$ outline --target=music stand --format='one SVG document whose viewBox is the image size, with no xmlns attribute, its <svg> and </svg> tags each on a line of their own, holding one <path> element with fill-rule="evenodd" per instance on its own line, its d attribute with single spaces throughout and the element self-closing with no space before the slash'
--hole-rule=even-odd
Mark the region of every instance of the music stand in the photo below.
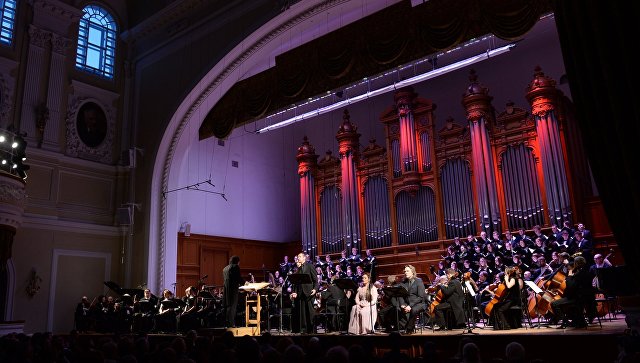
<svg viewBox="0 0 640 363">
<path fill-rule="evenodd" d="M 335 279 L 334 284 L 345 292 L 345 297 L 344 301 L 345 309 L 345 316 L 349 316 L 350 312 L 348 310 L 348 302 L 349 298 L 346 293 L 347 290 L 353 290 L 355 293 L 357 289 L 357 284 L 353 280 L 349 278 L 342 278 L 340 279 Z M 345 326 L 345 330 L 341 334 L 348 334 L 348 322 Z"/>
<path fill-rule="evenodd" d="M 470 334 L 474 335 L 478 335 L 480 333 L 473 332 L 472 326 L 475 327 L 475 323 L 473 320 L 473 311 L 469 299 L 470 297 L 474 297 L 475 293 L 470 285 L 468 285 L 469 281 L 465 281 L 465 282 L 461 284 L 462 286 L 464 298 L 463 299 L 463 308 L 465 315 L 466 319 L 466 329 L 460 335 Z"/>
<path fill-rule="evenodd" d="M 312 284 L 311 278 L 308 274 L 302 273 L 295 273 L 289 276 L 289 280 L 292 285 Z M 298 307 L 299 313 L 299 325 L 300 333 L 302 333 L 302 310 L 303 306 L 300 302 Z M 301 301 L 300 295 L 297 299 Z M 294 291 L 298 291 L 295 288 Z"/>
<path fill-rule="evenodd" d="M 409 294 L 408 290 L 403 286 L 399 285 L 384 287 L 383 290 L 386 296 L 393 298 L 407 297 Z M 394 306 L 396 313 L 396 331 L 399 332 L 400 328 L 399 315 L 400 303 L 398 306 Z M 393 306 L 393 301 L 392 304 Z"/>
</svg>

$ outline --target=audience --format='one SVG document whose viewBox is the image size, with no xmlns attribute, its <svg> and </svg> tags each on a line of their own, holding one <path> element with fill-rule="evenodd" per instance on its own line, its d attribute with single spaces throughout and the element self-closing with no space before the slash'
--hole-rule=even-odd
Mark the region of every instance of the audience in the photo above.
<svg viewBox="0 0 640 363">
<path fill-rule="evenodd" d="M 467 362 L 541 363 L 555 361 L 547 357 L 541 357 L 542 351 L 532 358 L 523 344 L 512 340 L 506 345 L 503 356 L 494 353 L 488 347 L 486 351 L 481 350 L 482 343 L 470 337 L 460 337 L 457 350 L 448 357 L 440 342 L 425 340 L 421 356 L 410 354 L 412 343 L 406 343 L 400 334 L 394 332 L 385 340 L 367 337 L 345 346 L 345 341 L 315 336 L 307 338 L 283 336 L 279 337 L 266 333 L 259 337 L 244 336 L 238 337 L 226 333 L 221 336 L 199 336 L 189 331 L 184 337 L 178 336 L 170 340 L 152 339 L 152 343 L 147 335 L 84 335 L 80 336 L 73 332 L 68 335 L 53 335 L 49 333 L 36 333 L 31 336 L 14 333 L 0 336 L 0 362 L 58 362 L 73 363 L 77 362 L 160 363 L 164 362 L 187 363 L 191 362 L 204 363 L 222 362 L 243 363 L 351 363 L 365 362 L 370 363 L 386 362 L 390 363 Z M 630 337 L 625 341 L 620 339 L 620 354 L 617 358 L 617 362 L 633 361 L 638 358 L 638 337 Z M 338 343 L 330 347 L 330 342 Z"/>
</svg>

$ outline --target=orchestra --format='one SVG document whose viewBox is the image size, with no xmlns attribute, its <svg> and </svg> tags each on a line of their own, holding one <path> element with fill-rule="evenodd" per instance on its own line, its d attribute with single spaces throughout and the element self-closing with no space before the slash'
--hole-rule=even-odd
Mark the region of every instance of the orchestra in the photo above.
<svg viewBox="0 0 640 363">
<path fill-rule="evenodd" d="M 309 333 L 323 327 L 325 332 L 336 332 L 348 329 L 353 334 L 366 334 L 378 331 L 412 334 L 420 324 L 430 323 L 434 330 L 457 329 L 476 323 L 482 318 L 495 329 L 518 329 L 521 325 L 521 316 L 509 316 L 511 306 L 524 306 L 523 312 L 532 319 L 543 319 L 552 325 L 584 327 L 601 311 L 594 301 L 600 285 L 596 270 L 613 266 L 608 258 L 593 252 L 593 242 L 584 240 L 588 232 L 581 223 L 571 239 L 567 227 L 546 236 L 538 225 L 529 236 L 522 228 L 517 235 L 494 233 L 490 239 L 485 232 L 465 239 L 455 238 L 427 274 L 425 282 L 411 264 L 403 268 L 404 279 L 398 280 L 395 274 L 377 279 L 377 259 L 372 249 L 364 249 L 364 258 L 356 248 L 341 252 L 340 256 L 318 255 L 310 262 L 305 254 L 294 256 L 295 263 L 290 263 L 287 255 L 271 272 L 263 271 L 269 286 L 262 291 L 249 292 L 262 295 L 267 307 L 256 314 L 265 321 L 274 316 L 282 316 L 286 309 L 299 311 L 296 302 L 310 306 L 310 311 L 302 311 L 302 319 L 290 314 L 286 324 L 280 324 L 280 329 L 296 330 L 290 320 L 298 324 L 297 330 Z M 225 299 L 225 293 L 245 282 L 257 282 L 252 272 L 234 278 L 233 287 L 205 285 L 202 279 L 185 289 L 182 297 L 174 296 L 175 290 L 163 289 L 159 298 L 148 289 L 116 289 L 121 298 L 105 295 L 90 299 L 84 296 L 77 305 L 74 318 L 78 331 L 165 333 L 181 333 L 202 328 L 228 327 L 244 320 L 244 296 L 231 300 Z M 307 291 L 291 283 L 290 276 L 302 272 L 312 275 Z M 388 295 L 384 291 L 396 293 L 406 291 L 404 296 Z M 235 307 L 225 306 L 227 301 L 235 302 Z M 345 289 L 344 281 L 351 281 L 350 287 Z M 525 281 L 538 287 L 535 292 Z M 238 261 L 230 261 L 235 269 Z"/>
</svg>

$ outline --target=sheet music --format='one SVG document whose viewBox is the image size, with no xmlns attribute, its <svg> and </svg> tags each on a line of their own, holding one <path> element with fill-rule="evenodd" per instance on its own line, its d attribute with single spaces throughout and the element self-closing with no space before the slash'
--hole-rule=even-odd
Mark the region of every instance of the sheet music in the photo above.
<svg viewBox="0 0 640 363">
<path fill-rule="evenodd" d="M 467 288 L 467 290 L 472 297 L 475 297 L 476 295 L 476 293 L 473 288 L 470 282 L 471 281 L 467 281 L 469 280 L 465 281 L 465 284 Z"/>
<path fill-rule="evenodd" d="M 534 283 L 535 282 L 530 281 L 524 281 L 527 286 L 537 294 L 544 292 Z"/>
<path fill-rule="evenodd" d="M 269 284 L 268 282 L 261 282 L 259 283 L 248 283 L 245 285 L 239 287 L 240 292 L 241 291 L 255 291 L 260 290 L 270 285 Z"/>
</svg>

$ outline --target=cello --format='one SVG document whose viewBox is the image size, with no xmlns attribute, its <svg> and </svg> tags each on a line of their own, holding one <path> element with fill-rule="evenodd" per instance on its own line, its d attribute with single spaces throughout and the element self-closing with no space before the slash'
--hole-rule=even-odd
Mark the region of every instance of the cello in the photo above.
<svg viewBox="0 0 640 363">
<path fill-rule="evenodd" d="M 494 305 L 501 301 L 506 295 L 507 286 L 503 281 L 498 286 L 491 301 L 487 304 L 484 311 L 487 316 L 491 316 L 491 313 L 493 309 Z M 511 269 L 508 267 L 505 273 L 511 276 L 515 275 L 519 272 L 519 268 L 517 266 Z"/>
<path fill-rule="evenodd" d="M 496 289 L 493 296 L 492 300 L 487 304 L 484 311 L 487 316 L 491 316 L 491 313 L 493 309 L 494 305 L 501 301 L 501 300 L 504 296 L 504 292 L 506 291 L 506 286 L 504 283 L 500 283 Z"/>
<path fill-rule="evenodd" d="M 551 307 L 552 302 L 559 299 L 564 295 L 564 291 L 566 287 L 566 281 L 567 275 L 561 271 L 562 267 L 560 267 L 554 272 L 548 280 L 542 280 L 542 286 L 538 285 L 543 291 L 538 299 L 534 293 L 530 295 L 528 303 L 528 312 L 530 317 L 543 316 L 550 312 L 554 313 Z"/>
<path fill-rule="evenodd" d="M 444 298 L 444 295 L 441 288 L 441 283 L 436 286 L 437 290 L 437 292 L 433 300 L 429 306 L 428 310 L 429 316 L 434 317 L 435 315 L 435 310 L 436 306 L 440 304 Z"/>
</svg>

